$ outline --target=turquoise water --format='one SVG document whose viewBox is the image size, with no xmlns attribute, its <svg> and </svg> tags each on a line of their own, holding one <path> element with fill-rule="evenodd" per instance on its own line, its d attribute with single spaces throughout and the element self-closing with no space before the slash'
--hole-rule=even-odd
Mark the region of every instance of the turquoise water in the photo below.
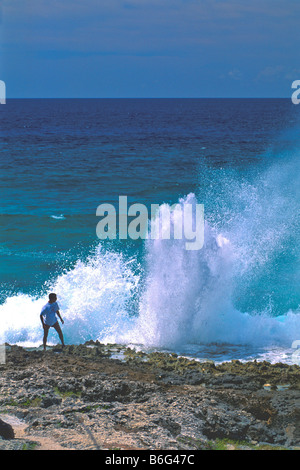
<svg viewBox="0 0 300 470">
<path fill-rule="evenodd" d="M 174 351 L 194 357 L 218 360 L 265 358 L 273 361 L 296 362 L 292 342 L 300 339 L 299 302 L 299 109 L 288 100 L 204 100 L 198 99 L 154 100 L 9 100 L 1 109 L 1 129 L 0 278 L 1 294 L 0 317 L 5 340 L 11 343 L 41 345 L 40 309 L 51 290 L 56 291 L 65 321 L 64 330 L 67 343 L 78 343 L 95 339 Z M 150 208 L 150 204 L 205 204 L 205 241 L 202 250 L 187 253 L 181 240 L 113 240 L 100 242 L 96 235 L 98 205 L 105 202 L 118 206 L 119 195 L 128 195 L 128 205 L 138 202 Z M 50 341 L 56 342 L 55 334 L 50 333 Z"/>
</svg>

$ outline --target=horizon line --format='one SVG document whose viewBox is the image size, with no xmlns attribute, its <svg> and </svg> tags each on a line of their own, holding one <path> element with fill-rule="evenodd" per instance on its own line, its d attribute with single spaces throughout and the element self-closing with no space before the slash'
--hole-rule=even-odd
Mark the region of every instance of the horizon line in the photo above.
<svg viewBox="0 0 300 470">
<path fill-rule="evenodd" d="M 73 96 L 75 97 L 6 97 L 6 100 L 17 99 L 291 99 L 291 96 L 285 97 L 286 96 L 278 97 L 258 97 L 260 96 L 246 97 L 241 96 L 239 97 L 226 97 L 222 96 L 218 97 L 165 97 L 121 97 L 123 96 L 117 97 L 79 97 Z"/>
</svg>

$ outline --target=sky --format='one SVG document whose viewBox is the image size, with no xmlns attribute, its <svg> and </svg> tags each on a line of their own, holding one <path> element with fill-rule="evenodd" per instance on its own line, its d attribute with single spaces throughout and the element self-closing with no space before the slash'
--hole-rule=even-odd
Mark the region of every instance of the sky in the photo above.
<svg viewBox="0 0 300 470">
<path fill-rule="evenodd" d="M 6 83 L 7 97 L 78 97 L 121 98 L 134 97 L 213 97 L 291 97 L 291 83 L 300 78 L 300 57 L 297 51 L 300 40 L 300 0 L 0 0 L 0 79 Z"/>
</svg>

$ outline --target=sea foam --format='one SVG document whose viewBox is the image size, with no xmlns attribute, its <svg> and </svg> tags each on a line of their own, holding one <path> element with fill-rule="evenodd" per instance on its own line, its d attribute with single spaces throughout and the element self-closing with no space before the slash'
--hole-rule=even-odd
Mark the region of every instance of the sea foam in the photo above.
<svg viewBox="0 0 300 470">
<path fill-rule="evenodd" d="M 216 232 L 206 223 L 203 249 L 196 251 L 185 250 L 184 240 L 146 240 L 146 262 L 142 271 L 134 258 L 128 259 L 123 254 L 105 250 L 101 244 L 87 260 L 80 260 L 70 269 L 65 271 L 47 286 L 49 291 L 56 292 L 65 324 L 63 328 L 67 343 L 82 343 L 89 339 L 138 345 L 147 348 L 160 348 L 172 350 L 186 349 L 188 345 L 219 344 L 248 345 L 252 347 L 290 347 L 300 329 L 300 315 L 290 311 L 279 317 L 274 317 L 270 311 L 252 312 L 241 312 L 234 305 L 233 296 L 236 280 L 237 252 L 228 238 Z M 28 345 L 40 345 L 42 332 L 39 316 L 41 308 L 47 301 L 47 295 L 35 297 L 21 293 L 10 297 L 0 307 L 0 314 L 6 342 Z M 194 193 L 178 201 L 183 205 L 195 199 Z M 57 342 L 56 333 L 51 331 L 49 342 Z"/>
</svg>

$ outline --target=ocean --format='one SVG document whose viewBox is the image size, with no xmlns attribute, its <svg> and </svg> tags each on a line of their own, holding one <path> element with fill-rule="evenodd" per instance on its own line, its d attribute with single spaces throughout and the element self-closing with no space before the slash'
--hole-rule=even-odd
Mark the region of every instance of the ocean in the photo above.
<svg viewBox="0 0 300 470">
<path fill-rule="evenodd" d="M 0 319 L 2 336 L 6 342 L 30 347 L 42 345 L 42 330 L 39 315 L 50 291 L 56 292 L 64 321 L 63 330 L 66 343 L 78 344 L 90 340 L 124 344 L 140 349 L 170 351 L 189 357 L 220 362 L 231 360 L 268 360 L 272 362 L 299 363 L 300 325 L 299 255 L 300 109 L 288 99 L 8 99 L 0 108 L 1 129 L 0 174 Z M 204 246 L 198 250 L 186 250 L 182 240 L 116 239 L 99 240 L 95 231 L 100 218 L 96 215 L 97 206 L 106 203 L 118 208 L 119 196 L 127 196 L 128 205 L 138 203 L 150 208 L 151 204 L 170 206 L 177 203 L 182 207 L 192 203 L 204 205 Z M 56 344 L 58 340 L 55 330 L 49 333 L 49 344 Z"/>
</svg>

